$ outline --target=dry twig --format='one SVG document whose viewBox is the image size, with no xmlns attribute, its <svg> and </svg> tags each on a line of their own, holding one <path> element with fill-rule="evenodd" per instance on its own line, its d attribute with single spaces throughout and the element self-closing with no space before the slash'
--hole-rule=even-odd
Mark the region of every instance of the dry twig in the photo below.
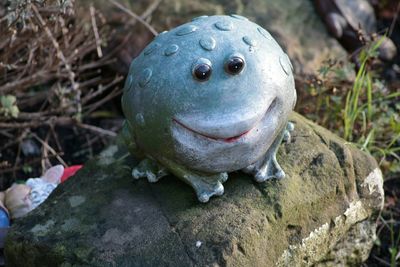
<svg viewBox="0 0 400 267">
<path fill-rule="evenodd" d="M 99 127 L 91 125 L 89 125 L 81 123 L 77 123 L 77 126 L 81 128 L 89 130 L 99 134 L 105 135 L 106 136 L 115 137 L 118 135 L 114 132 L 109 130 L 103 129 Z"/>
<path fill-rule="evenodd" d="M 110 0 L 111 3 L 126 13 L 132 17 L 136 20 L 137 20 L 142 24 L 155 36 L 159 35 L 158 34 L 158 32 L 147 22 L 140 16 L 139 16 L 132 11 L 125 7 L 121 4 L 118 2 L 114 0 Z"/>
<path fill-rule="evenodd" d="M 95 15 L 95 10 L 92 4 L 90 7 L 91 20 L 92 24 L 92 26 L 96 42 L 97 53 L 99 58 L 101 58 L 103 55 L 101 47 L 100 37 L 98 31 Z"/>
<path fill-rule="evenodd" d="M 59 155 L 52 147 L 48 145 L 48 137 L 46 137 L 46 141 L 43 140 L 35 134 L 33 133 L 30 134 L 43 145 L 44 151 L 48 150 L 56 157 L 58 161 L 66 167 L 69 165 L 65 163 L 65 162 Z M 47 153 L 45 156 L 46 160 L 47 158 Z M 43 169 L 46 169 L 44 166 Z"/>
<path fill-rule="evenodd" d="M 103 129 L 92 124 L 90 114 L 121 93 L 121 81 L 125 78 L 105 68 L 116 61 L 116 48 L 103 50 L 102 44 L 109 44 L 114 38 L 115 31 L 110 31 L 110 24 L 101 13 L 91 6 L 89 12 L 75 12 L 82 17 L 71 16 L 71 12 L 64 12 L 59 6 L 59 1 L 49 0 L 42 3 L 35 1 L 25 1 L 26 4 L 10 11 L 15 13 L 15 21 L 11 23 L 6 19 L 0 21 L 0 98 L 7 95 L 15 96 L 19 113 L 17 117 L 6 116 L 0 112 L 0 174 L 13 172 L 14 176 L 28 164 L 41 165 L 44 169 L 49 163 L 49 159 L 56 159 L 65 165 L 70 162 L 70 158 L 61 156 L 66 137 L 68 138 L 72 129 L 77 137 L 85 135 L 86 143 L 99 149 L 108 138 L 116 136 L 115 130 Z M 21 148 L 26 138 L 34 138 L 42 149 L 41 159 L 37 160 L 23 154 Z M 153 10 L 159 4 L 151 6 Z M 77 142 L 77 148 L 83 145 Z M 68 136 L 63 135 L 68 131 Z"/>
</svg>

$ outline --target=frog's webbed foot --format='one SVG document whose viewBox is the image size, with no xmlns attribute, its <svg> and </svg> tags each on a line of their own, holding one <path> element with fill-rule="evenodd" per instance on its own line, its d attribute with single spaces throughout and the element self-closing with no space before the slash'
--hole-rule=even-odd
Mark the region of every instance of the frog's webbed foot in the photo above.
<svg viewBox="0 0 400 267">
<path fill-rule="evenodd" d="M 229 178 L 227 172 L 215 174 L 204 174 L 192 171 L 178 164 L 167 159 L 163 159 L 162 164 L 168 167 L 168 171 L 169 170 L 176 176 L 191 186 L 195 190 L 197 197 L 199 201 L 205 203 L 209 201 L 210 197 L 215 196 L 221 196 L 224 192 L 224 188 L 222 184 Z"/>
<path fill-rule="evenodd" d="M 285 177 L 285 173 L 277 161 L 276 156 L 279 146 L 283 140 L 289 143 L 291 138 L 290 132 L 294 131 L 294 126 L 292 122 L 288 122 L 287 126 L 285 128 L 282 132 L 276 139 L 266 153 L 265 156 L 258 161 L 241 170 L 244 172 L 253 175 L 255 180 L 258 182 L 263 182 L 267 180 L 275 178 L 277 179 L 281 179 Z"/>
<path fill-rule="evenodd" d="M 142 160 L 139 164 L 132 169 L 132 174 L 133 178 L 138 179 L 143 178 L 147 178 L 149 182 L 153 182 L 152 183 L 156 182 L 160 179 L 168 174 L 165 168 L 162 167 L 153 160 L 147 158 Z"/>
<path fill-rule="evenodd" d="M 258 182 L 263 182 L 267 180 L 275 178 L 277 179 L 281 179 L 285 177 L 285 173 L 277 161 L 276 156 L 277 155 L 266 155 L 264 158 L 257 162 L 243 169 L 242 171 L 249 174 L 254 175 L 254 179 Z"/>
</svg>

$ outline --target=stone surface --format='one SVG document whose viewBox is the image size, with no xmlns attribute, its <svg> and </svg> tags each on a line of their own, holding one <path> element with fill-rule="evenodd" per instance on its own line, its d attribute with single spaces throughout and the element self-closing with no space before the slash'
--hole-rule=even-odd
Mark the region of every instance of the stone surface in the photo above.
<svg viewBox="0 0 400 267">
<path fill-rule="evenodd" d="M 231 178 L 225 183 L 225 194 L 205 204 L 198 203 L 191 188 L 174 177 L 168 176 L 153 185 L 144 180 L 133 181 L 129 173 L 135 160 L 127 156 L 122 146 L 112 146 L 98 157 L 89 162 L 80 171 L 55 190 L 47 201 L 27 216 L 15 222 L 6 241 L 5 253 L 8 266 L 217 266 L 325 266 L 336 265 L 357 266 L 367 257 L 374 238 L 376 217 L 383 204 L 382 177 L 375 160 L 355 147 L 297 114 L 293 114 L 291 120 L 296 124 L 291 143 L 280 146 L 278 158 L 288 177 L 281 180 L 273 180 L 260 184 L 253 181 L 251 177 L 239 172 L 231 174 Z"/>
<path fill-rule="evenodd" d="M 322 62 L 329 58 L 345 61 L 347 56 L 346 52 L 337 41 L 329 35 L 322 21 L 316 12 L 311 1 L 307 0 L 288 0 L 284 1 L 266 0 L 254 0 L 250 1 L 244 0 L 205 0 L 201 1 L 195 0 L 164 0 L 155 9 L 151 9 L 157 1 L 149 0 L 138 1 L 128 0 L 121 1 L 137 14 L 148 14 L 148 9 L 152 10 L 151 23 L 158 32 L 171 29 L 196 17 L 203 15 L 241 14 L 268 30 L 288 54 L 293 63 L 296 74 L 315 73 L 321 66 Z M 126 72 L 131 60 L 130 55 L 136 56 L 144 46 L 143 40 L 138 40 L 138 30 L 136 30 L 125 48 L 120 50 L 121 58 L 126 64 Z M 96 2 L 99 8 L 103 9 L 106 14 L 111 14 L 110 1 L 101 0 Z M 121 29 L 122 37 L 132 33 L 131 23 L 126 23 L 126 32 Z M 152 37 L 148 35 L 148 43 Z"/>
</svg>

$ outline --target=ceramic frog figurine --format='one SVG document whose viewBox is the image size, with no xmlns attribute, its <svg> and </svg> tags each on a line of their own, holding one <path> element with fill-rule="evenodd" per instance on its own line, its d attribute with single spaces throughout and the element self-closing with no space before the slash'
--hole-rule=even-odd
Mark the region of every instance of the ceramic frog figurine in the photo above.
<svg viewBox="0 0 400 267">
<path fill-rule="evenodd" d="M 254 176 L 256 181 L 262 182 L 272 178 L 282 178 L 286 175 L 276 160 L 276 153 L 283 138 L 289 139 L 292 126 L 288 121 L 288 115 L 293 110 L 296 100 L 296 93 L 290 60 L 270 34 L 260 26 L 239 15 L 229 16 L 202 16 L 167 32 L 160 33 L 132 62 L 123 92 L 122 105 L 126 120 L 122 134 L 131 152 L 142 160 L 132 171 L 133 178 L 146 177 L 151 183 L 170 173 L 192 186 L 200 202 L 207 202 L 211 196 L 223 194 L 224 188 L 222 184 L 227 180 L 229 172 L 241 170 Z"/>
</svg>

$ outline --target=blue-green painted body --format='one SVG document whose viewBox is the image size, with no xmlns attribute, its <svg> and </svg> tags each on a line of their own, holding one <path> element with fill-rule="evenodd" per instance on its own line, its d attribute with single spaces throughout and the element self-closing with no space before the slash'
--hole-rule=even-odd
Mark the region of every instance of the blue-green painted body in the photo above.
<svg viewBox="0 0 400 267">
<path fill-rule="evenodd" d="M 288 116 L 295 104 L 296 98 L 292 68 L 290 61 L 279 45 L 265 29 L 241 16 L 222 16 L 201 17 L 157 36 L 132 63 L 123 93 L 122 104 L 126 119 L 125 138 L 132 152 L 143 157 L 144 161 L 134 168 L 133 175 L 137 178 L 145 176 L 151 181 L 156 181 L 162 176 L 169 172 L 189 183 L 195 189 L 200 201 L 205 202 L 213 195 L 223 194 L 223 183 L 227 178 L 227 172 L 241 169 L 254 175 L 258 181 L 264 181 L 270 178 L 285 176 L 275 159 L 275 153 L 286 131 Z"/>
</svg>

